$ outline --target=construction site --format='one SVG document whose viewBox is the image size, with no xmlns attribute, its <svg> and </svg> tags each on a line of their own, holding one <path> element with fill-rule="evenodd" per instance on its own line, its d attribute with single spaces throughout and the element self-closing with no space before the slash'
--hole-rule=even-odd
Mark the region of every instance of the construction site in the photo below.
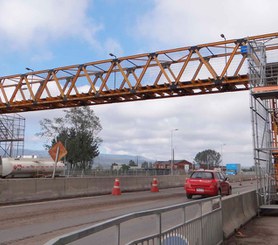
<svg viewBox="0 0 278 245">
<path fill-rule="evenodd" d="M 278 32 L 256 36 L 215 42 L 211 43 L 154 52 L 110 59 L 40 71 L 31 71 L 27 73 L 1 77 L 0 102 L 0 144 L 2 157 L 13 157 L 24 155 L 24 143 L 25 119 L 17 113 L 33 111 L 82 106 L 92 106 L 102 104 L 118 103 L 132 101 L 147 100 L 206 94 L 231 92 L 250 91 L 250 107 L 252 114 L 253 140 L 254 146 L 254 162 L 257 178 L 257 190 L 258 202 L 269 207 L 277 202 L 278 180 L 278 110 L 277 106 L 278 92 Z M 121 82 L 115 83 L 115 77 Z"/>
<path fill-rule="evenodd" d="M 277 139 L 278 133 L 277 102 L 278 62 L 271 62 L 272 56 L 269 57 L 270 61 L 268 63 L 266 51 L 267 47 L 263 42 L 258 42 L 254 41 L 249 43 L 248 59 L 249 68 L 250 90 L 251 88 L 250 99 L 251 103 L 250 107 L 252 114 L 253 141 L 254 145 L 254 160 L 257 178 L 257 188 L 258 202 L 264 205 L 277 204 L 277 195 L 278 187 L 277 183 L 278 177 L 278 150 Z"/>
</svg>

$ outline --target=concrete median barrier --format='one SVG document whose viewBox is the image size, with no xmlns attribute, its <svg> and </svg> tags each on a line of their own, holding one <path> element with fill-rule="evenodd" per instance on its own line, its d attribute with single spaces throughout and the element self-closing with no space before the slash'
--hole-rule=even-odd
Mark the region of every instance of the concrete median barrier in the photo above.
<svg viewBox="0 0 278 245">
<path fill-rule="evenodd" d="M 105 194 L 111 193 L 115 177 L 110 177 L 80 177 L 72 178 L 38 179 L 4 179 L 0 180 L 0 204 L 22 202 L 47 200 L 52 199 L 66 198 L 78 196 L 85 196 Z M 151 186 L 152 178 L 151 176 L 119 176 L 121 192 L 137 191 L 150 190 Z M 159 188 L 168 188 L 181 186 L 182 188 L 185 178 L 184 174 L 179 176 L 157 176 Z"/>
<path fill-rule="evenodd" d="M 34 184 L 35 182 L 36 188 L 36 190 L 35 195 L 30 197 L 31 201 L 33 201 L 33 199 L 45 199 L 46 196 L 48 200 L 49 199 L 52 199 L 59 198 L 64 195 L 65 191 L 65 183 L 64 179 L 57 178 L 55 179 L 35 179 Z M 23 181 L 22 183 L 24 186 L 24 180 L 21 181 Z"/>
<path fill-rule="evenodd" d="M 255 217 L 258 209 L 256 198 L 256 191 L 250 191 L 252 192 L 248 192 L 236 195 L 236 194 L 228 197 L 222 200 L 222 209 L 223 227 L 223 231 L 224 237 L 225 239 L 231 236 L 235 231 L 236 230 L 249 221 L 254 217 Z"/>
<path fill-rule="evenodd" d="M 11 184 L 10 180 L 2 180 L 0 183 L 0 203 L 7 203 L 16 202 L 27 201 L 37 194 L 36 186 L 36 182 L 32 179 L 20 180 L 22 179 L 16 179 Z"/>
</svg>

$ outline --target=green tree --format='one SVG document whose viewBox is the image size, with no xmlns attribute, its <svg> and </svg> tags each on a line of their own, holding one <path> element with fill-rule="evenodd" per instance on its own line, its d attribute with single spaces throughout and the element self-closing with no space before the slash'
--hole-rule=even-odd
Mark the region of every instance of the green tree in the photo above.
<svg viewBox="0 0 278 245">
<path fill-rule="evenodd" d="M 126 164 L 124 164 L 121 166 L 121 170 L 124 172 L 128 171 L 130 168 L 130 166 Z"/>
<path fill-rule="evenodd" d="M 131 160 L 129 162 L 129 166 L 136 166 L 138 165 L 134 162 L 136 161 Z"/>
<path fill-rule="evenodd" d="M 144 161 L 141 166 L 142 169 L 148 169 L 149 167 L 149 163 L 146 161 Z"/>
<path fill-rule="evenodd" d="M 210 168 L 219 167 L 221 162 L 222 162 L 221 158 L 221 154 L 217 152 L 214 150 L 209 149 L 201 152 L 197 153 L 194 159 L 194 164 L 198 164 L 203 168 Z"/>
<path fill-rule="evenodd" d="M 44 119 L 40 121 L 41 128 L 41 132 L 36 135 L 38 135 L 45 138 L 52 143 L 44 145 L 46 149 L 50 149 L 52 145 L 59 141 L 63 143 L 66 148 L 68 152 L 66 159 L 71 165 L 71 167 L 75 166 L 81 169 L 86 169 L 91 168 L 94 158 L 99 155 L 98 147 L 103 140 L 97 136 L 102 128 L 99 119 L 89 107 L 80 107 L 76 108 L 72 108 L 69 110 L 64 110 L 65 114 L 65 117 L 54 118 L 53 120 L 48 119 Z"/>
</svg>

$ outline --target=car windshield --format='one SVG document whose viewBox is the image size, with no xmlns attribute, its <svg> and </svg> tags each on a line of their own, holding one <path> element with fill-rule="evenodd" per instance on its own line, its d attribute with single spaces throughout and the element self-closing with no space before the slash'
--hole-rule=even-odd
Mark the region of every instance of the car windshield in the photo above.
<svg viewBox="0 0 278 245">
<path fill-rule="evenodd" d="M 196 179 L 213 179 L 213 176 L 211 172 L 194 172 L 191 176 L 191 178 Z"/>
</svg>

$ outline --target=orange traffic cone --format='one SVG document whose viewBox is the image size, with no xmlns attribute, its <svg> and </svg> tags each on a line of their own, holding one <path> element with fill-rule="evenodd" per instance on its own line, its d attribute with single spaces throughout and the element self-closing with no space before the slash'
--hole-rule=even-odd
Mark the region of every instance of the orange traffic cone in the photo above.
<svg viewBox="0 0 278 245">
<path fill-rule="evenodd" d="M 119 180 L 117 177 L 114 182 L 114 186 L 112 190 L 112 195 L 121 195 L 120 184 Z"/>
<path fill-rule="evenodd" d="M 159 192 L 158 185 L 158 183 L 157 178 L 153 178 L 153 179 L 151 187 L 151 192 Z"/>
</svg>

